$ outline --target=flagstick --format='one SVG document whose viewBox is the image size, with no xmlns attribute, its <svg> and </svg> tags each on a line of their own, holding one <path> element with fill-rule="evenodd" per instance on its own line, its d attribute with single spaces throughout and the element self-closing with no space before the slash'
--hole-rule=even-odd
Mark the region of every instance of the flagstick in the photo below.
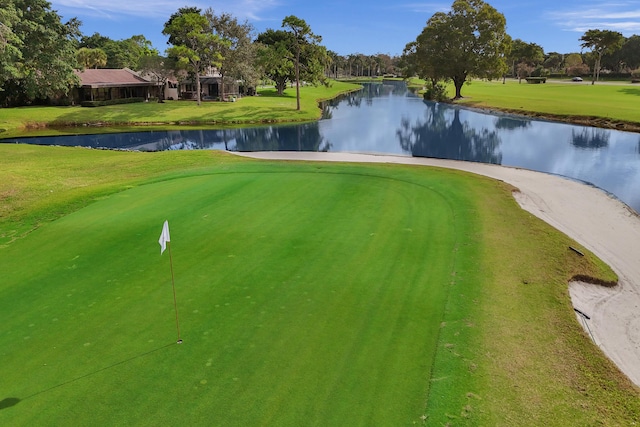
<svg viewBox="0 0 640 427">
<path fill-rule="evenodd" d="M 177 343 L 180 344 L 182 343 L 182 339 L 180 337 L 180 333 L 178 313 L 176 296 L 175 285 L 174 275 L 172 262 L 172 258 L 170 241 L 167 241 L 167 245 L 169 250 L 170 262 L 172 281 L 173 292 L 174 300 L 174 306 L 176 317 L 176 323 L 178 338 Z"/>
</svg>

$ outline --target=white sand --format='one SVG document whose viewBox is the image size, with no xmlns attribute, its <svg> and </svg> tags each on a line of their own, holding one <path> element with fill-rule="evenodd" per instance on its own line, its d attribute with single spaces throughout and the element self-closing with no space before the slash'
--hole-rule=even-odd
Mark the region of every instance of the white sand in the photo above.
<svg viewBox="0 0 640 427">
<path fill-rule="evenodd" d="M 289 152 L 236 153 L 248 157 L 266 159 L 394 163 L 435 166 L 463 170 L 501 180 L 517 187 L 521 192 L 513 194 L 522 207 L 566 234 L 591 251 L 612 267 L 619 277 L 619 284 L 615 289 L 581 283 L 572 283 L 569 288 L 574 307 L 588 315 L 590 320 L 579 318 L 580 322 L 607 356 L 636 384 L 640 386 L 640 217 L 624 204 L 600 190 L 587 185 L 557 176 L 521 169 L 477 163 L 398 156 L 342 153 Z"/>
</svg>

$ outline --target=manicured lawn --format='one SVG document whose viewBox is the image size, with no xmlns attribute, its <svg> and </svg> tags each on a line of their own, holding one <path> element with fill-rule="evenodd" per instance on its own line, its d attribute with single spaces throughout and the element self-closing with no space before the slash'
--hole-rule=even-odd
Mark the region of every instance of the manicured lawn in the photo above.
<svg viewBox="0 0 640 427">
<path fill-rule="evenodd" d="M 339 94 L 357 89 L 359 85 L 343 82 L 332 82 L 330 88 L 309 86 L 301 88 L 301 111 L 296 111 L 296 101 L 295 88 L 288 88 L 282 96 L 278 96 L 274 89 L 259 89 L 259 96 L 242 98 L 235 102 L 204 102 L 198 107 L 194 101 L 168 101 L 162 104 L 154 102 L 118 105 L 94 108 L 78 107 L 29 107 L 1 109 L 0 122 L 0 137 L 16 136 L 27 131 L 39 131 L 38 134 L 56 134 L 56 130 L 41 130 L 48 126 L 67 126 L 91 124 L 127 126 L 147 126 L 188 125 L 208 124 L 225 125 L 293 121 L 310 121 L 320 118 L 321 112 L 318 106 L 318 101 L 333 98 Z"/>
<path fill-rule="evenodd" d="M 502 84 L 501 80 L 492 82 L 473 80 L 470 85 L 465 85 L 462 90 L 463 99 L 455 102 L 474 107 L 508 109 L 517 112 L 529 112 L 567 116 L 597 117 L 612 120 L 626 121 L 640 123 L 640 119 L 638 115 L 638 102 L 640 98 L 640 87 L 629 84 L 621 85 L 598 83 L 592 85 L 585 83 L 560 83 L 548 82 L 544 84 L 518 84 L 517 80 L 508 79 L 506 84 Z M 453 92 L 452 88 L 450 92 L 453 97 Z"/>
<path fill-rule="evenodd" d="M 629 425 L 640 416 L 640 395 L 583 334 L 574 316 L 567 293 L 567 280 L 577 273 L 612 280 L 613 273 L 590 255 L 578 257 L 566 247 L 576 244 L 517 207 L 504 184 L 458 172 L 408 166 L 259 162 L 216 152 L 122 153 L 79 149 L 0 145 L 0 183 L 14 176 L 24 176 L 19 185 L 2 186 L 9 219 L 0 223 L 3 234 L 24 217 L 39 225 L 14 236 L 0 250 L 0 373 L 3 385 L 0 400 L 0 425 L 385 425 L 604 425 Z M 164 219 L 169 219 L 183 345 L 177 345 L 168 252 L 161 256 L 157 242 Z"/>
</svg>

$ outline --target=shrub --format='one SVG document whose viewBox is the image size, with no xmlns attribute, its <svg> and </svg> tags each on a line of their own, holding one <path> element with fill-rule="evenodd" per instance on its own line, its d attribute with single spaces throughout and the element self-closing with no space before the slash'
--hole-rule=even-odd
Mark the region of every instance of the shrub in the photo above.
<svg viewBox="0 0 640 427">
<path fill-rule="evenodd" d="M 447 95 L 446 86 L 441 82 L 434 84 L 428 82 L 426 86 L 426 90 L 424 94 L 424 99 L 439 102 L 443 101 L 447 99 Z"/>
</svg>

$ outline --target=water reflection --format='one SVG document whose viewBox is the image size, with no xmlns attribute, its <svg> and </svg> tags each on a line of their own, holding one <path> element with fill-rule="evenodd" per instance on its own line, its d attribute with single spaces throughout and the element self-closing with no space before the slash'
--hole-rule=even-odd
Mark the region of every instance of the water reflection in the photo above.
<svg viewBox="0 0 640 427">
<path fill-rule="evenodd" d="M 581 130 L 572 130 L 572 138 L 571 142 L 575 147 L 583 149 L 592 149 L 597 150 L 608 146 L 610 135 L 606 130 L 595 128 L 584 128 Z"/>
<path fill-rule="evenodd" d="M 460 118 L 460 110 L 431 102 L 425 102 L 426 106 L 424 118 L 412 123 L 409 118 L 404 117 L 399 128 L 396 133 L 401 147 L 414 156 L 449 159 L 499 164 L 503 158 L 499 150 L 501 141 L 496 131 L 485 128 L 473 128 L 467 122 L 463 123 Z"/>
<path fill-rule="evenodd" d="M 285 126 L 247 129 L 239 129 L 235 130 L 235 149 L 238 151 L 329 151 L 331 147 L 331 143 L 320 134 L 318 122 L 294 126 Z"/>
<path fill-rule="evenodd" d="M 515 118 L 507 116 L 502 116 L 495 119 L 494 125 L 496 129 L 505 130 L 514 130 L 528 128 L 531 124 L 531 120 L 526 119 L 522 118 Z"/>
<path fill-rule="evenodd" d="M 208 130 L 181 130 L 154 132 L 139 132 L 116 134 L 92 135 L 76 135 L 61 137 L 49 137 L 17 138 L 12 141 L 41 145 L 82 146 L 82 147 L 120 149 L 143 151 L 191 150 L 200 149 L 217 149 L 231 151 L 328 151 L 331 147 L 331 143 L 320 134 L 318 122 L 301 125 L 289 126 L 274 126 L 240 129 Z"/>
</svg>

